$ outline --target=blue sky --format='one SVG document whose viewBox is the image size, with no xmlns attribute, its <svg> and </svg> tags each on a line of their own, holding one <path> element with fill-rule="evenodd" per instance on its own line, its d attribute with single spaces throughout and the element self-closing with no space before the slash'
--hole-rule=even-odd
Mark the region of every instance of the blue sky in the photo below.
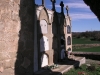
<svg viewBox="0 0 100 75">
<path fill-rule="evenodd" d="M 80 32 L 89 31 L 93 30 L 91 31 L 96 30 L 100 30 L 100 23 L 96 16 L 95 16 L 93 12 L 91 12 L 91 11 L 87 5 L 82 1 L 84 0 L 56 0 L 55 7 L 56 5 L 56 10 L 57 12 L 61 12 L 61 10 L 60 5 L 59 5 L 61 1 L 63 1 L 65 6 L 68 5 L 69 7 L 69 14 L 71 17 L 72 23 L 71 21 L 72 25 L 72 31 L 75 32 Z M 45 2 L 45 4 L 46 8 L 51 9 L 52 9 L 52 8 L 51 4 L 52 6 L 51 0 L 44 0 Z M 39 5 L 43 4 L 42 3 L 42 0 L 35 0 L 35 3 Z M 64 8 L 64 12 L 66 15 L 66 11 Z"/>
</svg>

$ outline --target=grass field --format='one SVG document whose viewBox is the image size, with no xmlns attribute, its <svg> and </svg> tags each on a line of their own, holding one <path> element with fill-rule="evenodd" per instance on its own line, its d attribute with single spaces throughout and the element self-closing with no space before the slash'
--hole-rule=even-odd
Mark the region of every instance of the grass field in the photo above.
<svg viewBox="0 0 100 75">
<path fill-rule="evenodd" d="M 84 48 L 80 49 L 82 48 L 78 49 L 73 49 L 73 53 L 74 51 L 83 52 L 100 52 L 100 46 L 98 47 L 94 47 L 88 48 Z"/>
<path fill-rule="evenodd" d="M 92 41 L 88 38 L 78 38 L 80 39 L 76 38 L 74 38 L 73 37 L 72 42 L 73 45 L 78 44 L 86 44 L 84 45 L 89 44 L 100 44 L 100 41 Z M 73 49 L 73 53 L 74 51 L 83 52 L 100 52 L 100 46 L 95 47 L 91 46 L 90 48 L 85 48 L 84 46 L 80 47 L 81 46 L 76 46 L 76 48 L 79 47 L 79 49 L 74 49 L 74 46 Z"/>
<path fill-rule="evenodd" d="M 72 44 L 91 44 L 100 43 L 100 41 L 92 41 L 88 38 L 78 38 L 80 39 L 76 38 L 72 38 Z"/>
<path fill-rule="evenodd" d="M 63 74 L 64 75 L 100 75 L 100 65 L 95 65 L 97 64 L 93 65 L 94 66 L 89 69 L 88 69 L 86 65 L 82 65 L 82 66 L 76 69 L 72 69 L 69 71 Z"/>
</svg>

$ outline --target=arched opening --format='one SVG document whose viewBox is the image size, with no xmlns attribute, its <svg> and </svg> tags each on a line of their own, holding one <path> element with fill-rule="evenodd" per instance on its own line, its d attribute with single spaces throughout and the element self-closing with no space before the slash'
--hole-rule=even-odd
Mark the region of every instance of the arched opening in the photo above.
<svg viewBox="0 0 100 75">
<path fill-rule="evenodd" d="M 70 45 L 71 45 L 71 37 L 69 35 L 67 39 L 67 44 Z"/>
<path fill-rule="evenodd" d="M 61 52 L 61 59 L 64 59 L 65 57 L 65 49 L 62 49 Z"/>
<path fill-rule="evenodd" d="M 40 52 L 41 52 L 49 50 L 49 41 L 47 37 L 45 36 L 43 36 L 40 40 Z"/>
<path fill-rule="evenodd" d="M 71 48 L 69 46 L 68 51 L 71 51 Z"/>
<path fill-rule="evenodd" d="M 41 67 L 49 66 L 48 65 L 48 56 L 45 54 L 43 54 L 41 58 Z"/>
<path fill-rule="evenodd" d="M 71 29 L 69 25 L 67 27 L 67 33 L 71 33 Z"/>
</svg>

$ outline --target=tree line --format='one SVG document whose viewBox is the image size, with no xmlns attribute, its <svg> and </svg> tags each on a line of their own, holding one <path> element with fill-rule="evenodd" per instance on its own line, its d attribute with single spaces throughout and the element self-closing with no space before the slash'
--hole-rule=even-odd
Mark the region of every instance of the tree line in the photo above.
<svg viewBox="0 0 100 75">
<path fill-rule="evenodd" d="M 90 38 L 90 40 L 100 41 L 100 31 L 88 31 L 84 32 L 72 32 L 73 39 L 74 38 Z"/>
</svg>

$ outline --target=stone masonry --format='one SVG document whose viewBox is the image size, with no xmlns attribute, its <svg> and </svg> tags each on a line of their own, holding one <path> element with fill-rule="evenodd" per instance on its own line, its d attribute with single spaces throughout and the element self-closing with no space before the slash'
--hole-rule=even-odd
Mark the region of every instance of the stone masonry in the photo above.
<svg viewBox="0 0 100 75">
<path fill-rule="evenodd" d="M 5 75 L 32 75 L 33 73 L 33 48 L 34 40 L 32 39 L 34 39 L 33 35 L 34 37 L 33 31 L 34 33 L 33 29 L 34 23 L 34 7 L 33 2 L 34 4 L 33 0 L 0 0 L 0 75 L 4 75 L 4 72 L 8 69 L 12 70 L 14 72 L 10 73 L 8 70 L 8 73 Z"/>
</svg>

